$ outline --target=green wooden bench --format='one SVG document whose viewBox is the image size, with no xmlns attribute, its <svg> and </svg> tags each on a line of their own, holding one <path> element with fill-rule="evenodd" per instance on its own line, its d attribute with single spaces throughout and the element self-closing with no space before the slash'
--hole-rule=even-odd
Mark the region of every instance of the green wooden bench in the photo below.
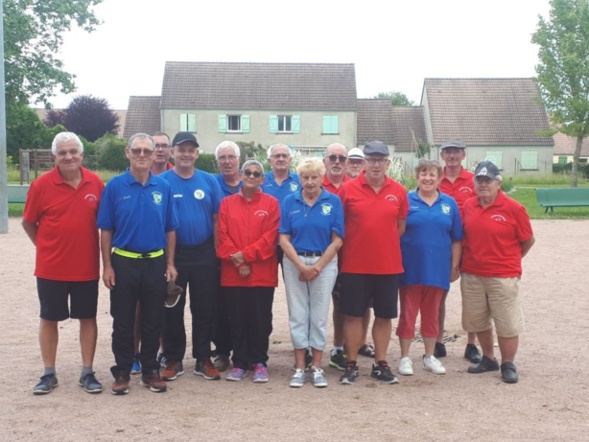
<svg viewBox="0 0 589 442">
<path fill-rule="evenodd" d="M 536 188 L 537 201 L 541 207 L 545 207 L 545 213 L 550 209 L 552 213 L 554 207 L 572 207 L 589 206 L 589 188 Z"/>
<path fill-rule="evenodd" d="M 27 193 L 29 189 L 29 185 L 23 185 L 7 184 L 7 197 L 8 203 L 19 203 L 24 204 L 26 200 Z"/>
</svg>

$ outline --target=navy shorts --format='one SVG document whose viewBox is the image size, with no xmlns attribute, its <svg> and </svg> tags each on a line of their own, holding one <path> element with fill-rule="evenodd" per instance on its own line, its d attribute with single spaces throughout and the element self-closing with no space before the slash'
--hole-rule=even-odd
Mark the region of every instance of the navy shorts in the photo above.
<svg viewBox="0 0 589 442">
<path fill-rule="evenodd" d="M 62 281 L 50 280 L 37 277 L 37 289 L 40 302 L 40 318 L 52 321 L 61 321 L 69 318 L 80 319 L 92 319 L 96 318 L 97 312 L 98 290 L 98 280 L 88 281 Z M 68 306 L 68 297 L 71 300 Z"/>
<path fill-rule="evenodd" d="M 374 316 L 380 318 L 389 319 L 396 318 L 398 314 L 397 310 L 398 294 L 400 274 L 384 275 L 364 274 L 340 273 L 341 291 L 340 308 L 341 312 L 347 315 L 355 317 L 363 317 L 371 303 L 374 310 Z"/>
</svg>

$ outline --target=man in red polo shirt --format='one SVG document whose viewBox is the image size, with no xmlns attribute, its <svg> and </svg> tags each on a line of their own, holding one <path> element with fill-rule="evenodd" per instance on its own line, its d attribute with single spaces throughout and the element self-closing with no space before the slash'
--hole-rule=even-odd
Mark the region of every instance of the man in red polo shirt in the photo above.
<svg viewBox="0 0 589 442">
<path fill-rule="evenodd" d="M 513 362 L 518 348 L 520 333 L 525 329 L 519 294 L 519 284 L 522 272 L 522 259 L 529 251 L 535 242 L 529 217 L 524 206 L 504 194 L 500 189 L 502 179 L 498 167 L 490 161 L 483 161 L 475 168 L 475 190 L 477 197 L 469 199 L 464 205 L 463 210 L 464 242 L 461 268 L 462 320 L 464 329 L 470 332 L 476 332 L 483 351 L 482 361 L 468 367 L 468 372 L 477 374 L 501 369 L 502 380 L 507 383 L 518 383 L 518 375 Z M 501 357 L 501 367 L 494 356 L 493 322 L 495 326 Z"/>
<path fill-rule="evenodd" d="M 340 380 L 341 384 L 352 384 L 358 375 L 357 355 L 363 341 L 362 320 L 371 301 L 375 316 L 372 331 L 375 347 L 375 362 L 372 366 L 371 376 L 389 384 L 398 383 L 398 379 L 392 372 L 386 360 L 386 355 L 392 328 L 391 319 L 397 317 L 398 288 L 400 276 L 403 270 L 399 237 L 404 233 L 408 207 L 407 193 L 404 187 L 385 175 L 390 163 L 388 146 L 380 141 L 372 141 L 364 147 L 366 162 L 365 170 L 359 177 L 344 184 L 338 193 L 344 206 L 346 238 L 341 254 L 341 310 L 346 315 L 345 328 L 345 340 L 348 352 L 348 362 Z"/>
<path fill-rule="evenodd" d="M 55 367 L 58 339 L 58 322 L 72 317 L 80 320 L 80 343 L 83 366 L 79 384 L 87 393 L 99 393 L 104 389 L 94 376 L 93 363 L 97 338 L 96 314 L 97 310 L 99 270 L 99 246 L 96 220 L 99 203 L 104 185 L 99 176 L 82 167 L 83 145 L 76 134 L 69 132 L 61 132 L 53 139 L 52 150 L 56 165 L 54 169 L 42 175 L 31 184 L 26 201 L 22 226 L 36 248 L 36 264 L 35 273 L 40 306 L 39 342 L 44 366 L 44 373 L 39 382 L 33 389 L 34 394 L 49 394 L 58 384 Z"/>
<path fill-rule="evenodd" d="M 466 200 L 474 196 L 474 174 L 468 171 L 461 165 L 466 156 L 466 144 L 458 140 L 451 140 L 442 145 L 440 153 L 442 160 L 446 163 L 443 172 L 442 179 L 439 186 L 439 190 L 455 199 L 461 210 Z M 439 333 L 435 348 L 434 355 L 436 358 L 445 357 L 447 354 L 445 346 L 443 343 L 445 319 L 445 304 L 447 296 L 447 291 L 443 296 L 440 304 L 438 321 Z M 481 355 L 475 344 L 476 337 L 476 333 L 468 333 L 467 344 L 464 354 L 464 357 L 473 363 L 478 363 L 481 359 Z"/>
</svg>

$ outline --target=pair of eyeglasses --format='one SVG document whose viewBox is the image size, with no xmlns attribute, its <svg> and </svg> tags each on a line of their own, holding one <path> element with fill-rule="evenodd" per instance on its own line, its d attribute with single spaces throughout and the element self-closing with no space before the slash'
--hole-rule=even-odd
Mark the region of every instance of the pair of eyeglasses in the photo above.
<svg viewBox="0 0 589 442">
<path fill-rule="evenodd" d="M 347 157 L 343 155 L 330 155 L 327 158 L 332 162 L 334 163 L 338 160 L 343 163 L 344 162 L 347 160 Z"/>
<path fill-rule="evenodd" d="M 162 149 L 168 148 L 171 146 L 168 144 L 155 144 L 155 148 L 156 150 L 161 148 Z"/>
<path fill-rule="evenodd" d="M 218 162 L 233 162 L 237 160 L 237 156 L 221 156 L 217 158 Z"/>
<path fill-rule="evenodd" d="M 356 166 L 361 165 L 363 164 L 364 160 L 349 160 L 349 164 L 352 165 Z"/>
<path fill-rule="evenodd" d="M 283 153 L 281 154 L 276 154 L 272 155 L 273 158 L 278 159 L 287 159 L 291 155 Z"/>
<path fill-rule="evenodd" d="M 154 150 L 153 149 L 141 148 L 130 148 L 129 150 L 133 156 L 138 156 L 142 154 L 147 157 L 152 155 L 154 154 Z"/>
<path fill-rule="evenodd" d="M 243 173 L 246 177 L 250 177 L 253 175 L 254 178 L 260 178 L 262 175 L 262 173 L 258 171 L 245 170 Z"/>
<path fill-rule="evenodd" d="M 382 158 L 367 158 L 366 160 L 369 165 L 374 165 L 376 164 L 381 165 L 386 164 L 387 160 L 388 162 L 388 157 L 384 157 Z"/>
</svg>

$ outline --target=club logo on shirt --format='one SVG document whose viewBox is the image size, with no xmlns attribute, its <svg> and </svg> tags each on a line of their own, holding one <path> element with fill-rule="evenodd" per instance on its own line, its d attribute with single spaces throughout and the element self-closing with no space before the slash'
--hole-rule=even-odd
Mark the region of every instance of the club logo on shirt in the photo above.
<svg viewBox="0 0 589 442">
<path fill-rule="evenodd" d="M 161 205 L 163 198 L 162 193 L 155 191 L 156 192 L 152 192 L 152 194 L 153 202 L 157 205 Z"/>
<path fill-rule="evenodd" d="M 90 202 L 95 202 L 97 201 L 97 197 L 93 194 L 88 194 L 83 198 L 86 200 Z"/>
<path fill-rule="evenodd" d="M 449 205 L 447 204 L 441 204 L 441 209 L 443 214 L 447 215 L 450 214 L 451 209 Z"/>
<path fill-rule="evenodd" d="M 465 186 L 459 188 L 459 192 L 466 193 L 471 193 L 474 191 L 470 188 Z"/>
<path fill-rule="evenodd" d="M 397 196 L 390 194 L 384 197 L 385 200 L 390 202 L 394 203 L 398 202 Z"/>
<path fill-rule="evenodd" d="M 261 217 L 268 216 L 268 212 L 264 210 L 258 210 L 253 215 Z"/>
<path fill-rule="evenodd" d="M 330 215 L 331 211 L 332 211 L 333 207 L 331 204 L 327 203 L 323 203 L 321 206 L 321 211 L 322 215 L 326 216 Z"/>
<path fill-rule="evenodd" d="M 298 190 L 298 186 L 296 182 L 295 184 L 294 182 L 290 184 L 290 191 L 293 192 L 297 191 Z"/>
<path fill-rule="evenodd" d="M 507 221 L 505 217 L 503 215 L 495 214 L 497 215 L 492 215 L 491 218 L 492 219 L 495 221 L 500 222 L 505 222 Z"/>
<path fill-rule="evenodd" d="M 199 200 L 202 200 L 205 196 L 205 192 L 203 190 L 199 189 L 196 189 L 194 193 L 194 197 Z"/>
</svg>

